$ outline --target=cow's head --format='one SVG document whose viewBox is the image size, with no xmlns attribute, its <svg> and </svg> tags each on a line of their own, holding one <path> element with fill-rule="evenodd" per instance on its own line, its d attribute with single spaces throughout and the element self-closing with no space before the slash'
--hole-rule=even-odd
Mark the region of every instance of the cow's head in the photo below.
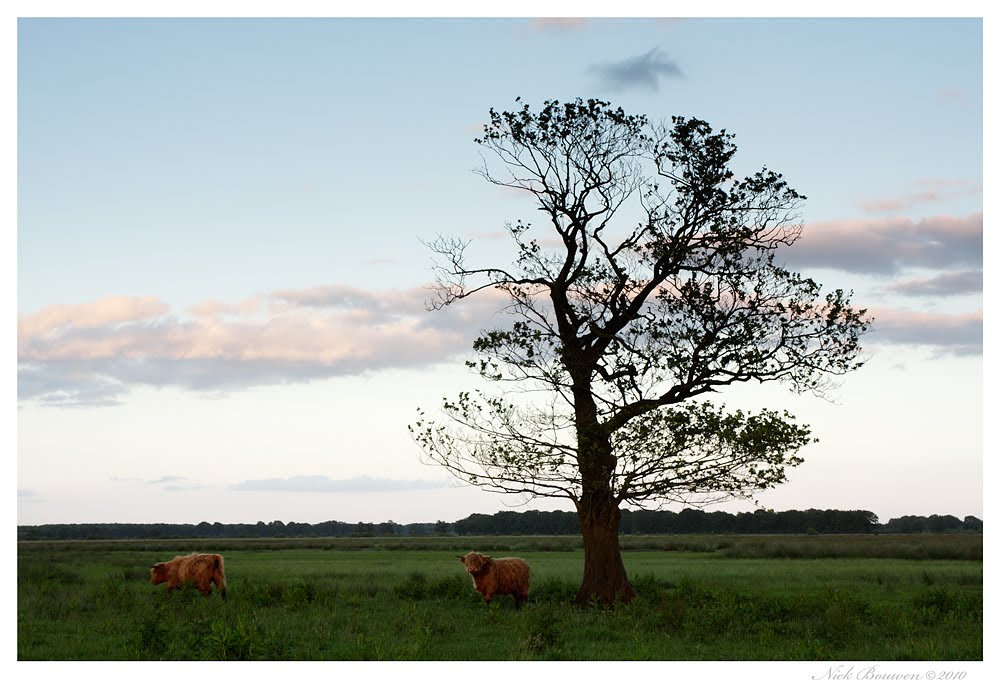
<svg viewBox="0 0 1000 685">
<path fill-rule="evenodd" d="M 167 578 L 166 565 L 163 563 L 156 563 L 150 570 L 151 583 L 155 585 L 166 582 Z"/>
<path fill-rule="evenodd" d="M 486 568 L 490 561 L 490 557 L 485 556 L 473 551 L 463 556 L 460 556 L 459 558 L 469 573 L 474 575 L 480 573 Z"/>
</svg>

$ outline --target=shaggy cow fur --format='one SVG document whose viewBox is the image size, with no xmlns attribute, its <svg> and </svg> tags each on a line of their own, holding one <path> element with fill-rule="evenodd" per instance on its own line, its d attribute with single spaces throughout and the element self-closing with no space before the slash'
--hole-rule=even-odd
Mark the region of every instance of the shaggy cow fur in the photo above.
<svg viewBox="0 0 1000 685">
<path fill-rule="evenodd" d="M 483 597 L 486 603 L 490 603 L 494 595 L 513 595 L 515 608 L 519 608 L 528 598 L 530 567 L 524 559 L 511 557 L 495 559 L 473 551 L 459 558 L 473 578 L 474 586 Z"/>
<path fill-rule="evenodd" d="M 211 591 L 210 583 L 214 583 L 224 601 L 226 597 L 226 583 L 222 556 L 217 554 L 193 554 L 186 556 L 179 556 L 170 561 L 155 564 L 150 571 L 152 585 L 166 583 L 168 592 L 175 589 L 185 582 L 192 582 L 204 596 L 208 596 Z"/>
</svg>

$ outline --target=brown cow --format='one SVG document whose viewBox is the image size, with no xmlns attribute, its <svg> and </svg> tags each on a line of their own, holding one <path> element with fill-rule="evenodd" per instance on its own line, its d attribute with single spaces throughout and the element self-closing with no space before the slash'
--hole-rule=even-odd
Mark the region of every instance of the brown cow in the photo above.
<svg viewBox="0 0 1000 685">
<path fill-rule="evenodd" d="M 166 583 L 168 593 L 186 582 L 193 582 L 199 591 L 206 597 L 211 593 L 210 583 L 214 583 L 224 601 L 226 597 L 226 583 L 222 556 L 217 554 L 193 554 L 186 556 L 179 556 L 170 561 L 155 564 L 150 571 L 152 585 Z"/>
<path fill-rule="evenodd" d="M 524 559 L 512 557 L 495 559 L 473 551 L 459 558 L 473 578 L 474 586 L 489 605 L 494 595 L 512 595 L 517 609 L 527 600 L 529 587 L 530 567 Z"/>
</svg>

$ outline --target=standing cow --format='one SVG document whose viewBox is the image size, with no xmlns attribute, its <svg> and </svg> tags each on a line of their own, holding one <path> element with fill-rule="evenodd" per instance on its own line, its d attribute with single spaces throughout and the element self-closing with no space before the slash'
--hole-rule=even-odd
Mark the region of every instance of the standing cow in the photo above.
<svg viewBox="0 0 1000 685">
<path fill-rule="evenodd" d="M 185 556 L 179 556 L 169 561 L 155 564 L 150 571 L 152 585 L 166 583 L 168 592 L 175 589 L 185 582 L 192 582 L 203 595 L 207 597 L 211 591 L 210 583 L 214 583 L 224 601 L 226 597 L 226 583 L 224 570 L 223 557 L 217 554 L 192 554 Z"/>
<path fill-rule="evenodd" d="M 496 559 L 473 551 L 459 558 L 473 578 L 474 587 L 489 605 L 494 595 L 512 595 L 516 608 L 520 608 L 523 603 L 527 601 L 530 576 L 530 567 L 524 559 L 513 557 Z"/>
</svg>

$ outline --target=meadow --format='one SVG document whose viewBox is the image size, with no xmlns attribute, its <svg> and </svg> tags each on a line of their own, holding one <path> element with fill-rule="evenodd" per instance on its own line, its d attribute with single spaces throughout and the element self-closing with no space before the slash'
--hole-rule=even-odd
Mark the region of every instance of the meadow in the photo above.
<svg viewBox="0 0 1000 685">
<path fill-rule="evenodd" d="M 904 660 L 977 661 L 983 658 L 982 535 L 857 536 L 624 536 L 622 554 L 639 598 L 629 604 L 610 608 L 572 604 L 582 573 L 582 552 L 576 537 L 356 538 L 22 542 L 18 545 L 18 660 L 738 660 Z M 516 612 L 509 596 L 485 605 L 456 557 L 472 549 L 496 556 L 523 555 L 532 565 L 531 597 L 525 608 Z M 215 592 L 206 600 L 191 587 L 169 594 L 148 582 L 151 564 L 195 551 L 224 553 L 229 594 L 225 602 Z"/>
</svg>

